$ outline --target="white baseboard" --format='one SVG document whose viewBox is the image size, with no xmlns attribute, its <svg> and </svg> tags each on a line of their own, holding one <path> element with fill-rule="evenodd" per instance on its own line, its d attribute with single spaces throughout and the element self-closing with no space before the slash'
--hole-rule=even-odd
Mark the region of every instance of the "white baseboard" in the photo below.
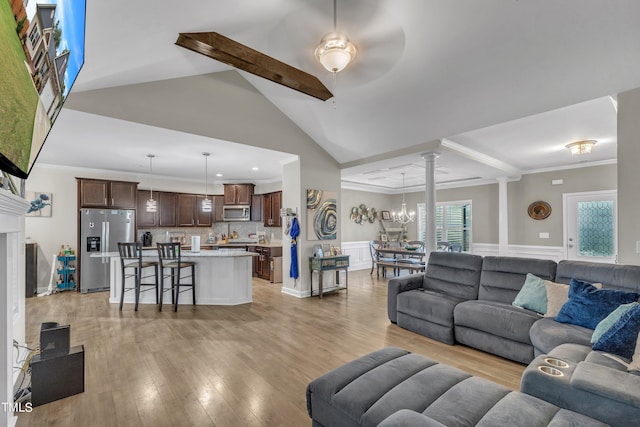
<svg viewBox="0 0 640 427">
<path fill-rule="evenodd" d="M 282 287 L 281 292 L 285 294 L 299 298 L 305 298 L 310 297 L 310 292 L 309 290 L 305 291 L 301 291 L 285 287 Z"/>
</svg>

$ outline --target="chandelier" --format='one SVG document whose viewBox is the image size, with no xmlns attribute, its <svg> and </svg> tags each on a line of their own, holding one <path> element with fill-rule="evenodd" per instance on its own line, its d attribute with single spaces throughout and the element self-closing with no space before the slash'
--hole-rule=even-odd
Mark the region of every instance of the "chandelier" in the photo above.
<svg viewBox="0 0 640 427">
<path fill-rule="evenodd" d="M 404 173 L 402 173 L 402 184 L 403 192 L 401 208 L 399 212 L 393 212 L 392 215 L 393 221 L 404 225 L 410 222 L 413 222 L 415 218 L 415 212 L 411 211 L 412 212 L 407 212 L 407 208 L 405 200 L 405 195 L 404 191 L 405 185 Z"/>
<path fill-rule="evenodd" d="M 357 50 L 354 44 L 350 42 L 347 36 L 341 33 L 336 30 L 337 25 L 336 4 L 336 0 L 334 0 L 333 17 L 333 23 L 334 31 L 323 36 L 319 45 L 315 50 L 315 57 L 323 66 L 328 71 L 335 74 L 342 70 L 354 60 Z"/>
<path fill-rule="evenodd" d="M 153 189 L 151 184 L 150 193 L 150 197 L 146 202 L 146 211 L 149 212 L 157 212 L 157 202 L 153 197 Z M 152 175 L 152 159 L 156 156 L 152 154 L 148 154 L 147 157 L 149 158 L 150 168 L 150 175 Z"/>
<path fill-rule="evenodd" d="M 205 198 L 202 200 L 201 205 L 202 212 L 212 212 L 212 203 L 211 199 L 209 199 L 207 194 L 208 168 L 208 158 L 210 155 L 210 153 L 206 152 L 202 154 L 205 156 Z"/>
</svg>

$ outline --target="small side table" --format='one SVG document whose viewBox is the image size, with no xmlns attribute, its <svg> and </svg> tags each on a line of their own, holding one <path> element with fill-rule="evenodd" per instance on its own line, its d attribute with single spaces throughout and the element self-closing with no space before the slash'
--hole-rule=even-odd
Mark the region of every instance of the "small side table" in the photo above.
<svg viewBox="0 0 640 427">
<path fill-rule="evenodd" d="M 337 255 L 339 256 L 317 257 L 309 257 L 311 291 L 310 295 L 314 296 L 313 285 L 313 272 L 317 270 L 319 279 L 319 287 L 318 294 L 322 300 L 323 292 L 323 272 L 326 271 L 335 270 L 336 274 L 336 286 L 325 290 L 328 292 L 342 290 L 347 291 L 348 285 L 348 277 L 349 255 Z M 339 271 L 344 269 L 346 276 L 345 285 L 341 287 L 339 279 Z"/>
</svg>

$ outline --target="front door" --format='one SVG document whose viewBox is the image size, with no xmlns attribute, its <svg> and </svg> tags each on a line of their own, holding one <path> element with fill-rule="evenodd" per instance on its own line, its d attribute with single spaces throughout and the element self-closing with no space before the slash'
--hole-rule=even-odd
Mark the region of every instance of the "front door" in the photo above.
<svg viewBox="0 0 640 427">
<path fill-rule="evenodd" d="M 617 194 L 615 190 L 604 191 L 581 193 L 568 193 L 563 195 L 565 259 L 572 260 L 611 263 L 617 263 L 617 217 L 616 206 Z"/>
</svg>

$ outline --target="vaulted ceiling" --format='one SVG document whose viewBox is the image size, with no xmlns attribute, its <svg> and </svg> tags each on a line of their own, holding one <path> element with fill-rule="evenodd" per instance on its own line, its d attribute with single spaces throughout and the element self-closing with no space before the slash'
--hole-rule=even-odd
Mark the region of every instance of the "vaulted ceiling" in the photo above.
<svg viewBox="0 0 640 427">
<path fill-rule="evenodd" d="M 125 158 L 153 150 L 160 158 L 175 149 L 176 131 L 100 114 L 106 103 L 127 105 L 127 97 L 103 97 L 109 91 L 157 82 L 228 72 L 230 67 L 174 45 L 179 32 L 215 31 L 317 76 L 336 95 L 326 103 L 241 71 L 242 78 L 342 165 L 344 185 L 390 192 L 401 187 L 400 172 L 406 172 L 408 186 L 421 184 L 422 153 L 434 140 L 443 140 L 436 179 L 440 184 L 470 184 L 542 169 L 577 166 L 563 146 L 579 138 L 599 140 L 589 162 L 616 161 L 616 94 L 640 86 L 640 24 L 640 2 L 632 0 L 567 0 L 560 2 L 538 2 L 519 0 L 338 0 L 337 25 L 359 47 L 356 61 L 333 79 L 313 58 L 313 51 L 323 35 L 333 29 L 332 0 L 250 0 L 226 1 L 196 0 L 141 2 L 113 0 L 87 3 L 86 63 L 38 162 L 138 171 L 146 159 L 127 163 Z M 237 155 L 263 172 L 255 180 L 270 180 L 290 154 L 244 148 Z M 183 130 L 195 159 L 215 143 L 234 152 L 234 137 L 215 138 Z M 101 129 L 100 139 L 109 140 L 118 156 L 92 156 L 81 147 L 97 126 Z M 183 160 L 162 165 L 164 175 L 198 180 L 202 175 Z M 233 166 L 213 165 L 231 180 Z M 215 103 L 218 94 L 203 86 L 201 90 Z M 54 154 L 62 150 L 69 154 L 63 158 Z M 207 108 L 194 103 L 193 109 Z"/>
</svg>

